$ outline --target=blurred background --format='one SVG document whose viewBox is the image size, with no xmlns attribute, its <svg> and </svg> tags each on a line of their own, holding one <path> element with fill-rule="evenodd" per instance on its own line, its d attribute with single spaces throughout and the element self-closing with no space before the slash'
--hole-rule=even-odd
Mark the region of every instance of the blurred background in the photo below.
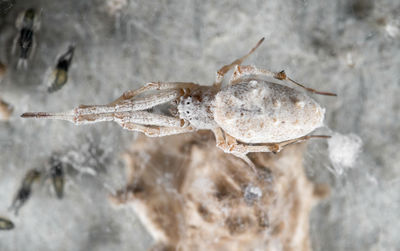
<svg viewBox="0 0 400 251">
<path fill-rule="evenodd" d="M 107 104 L 127 90 L 137 88 L 150 81 L 191 81 L 206 85 L 212 84 L 217 69 L 247 52 L 262 37 L 267 38 L 262 45 L 246 62 L 275 71 L 285 70 L 288 75 L 309 87 L 339 94 L 336 98 L 312 95 L 326 110 L 326 126 L 333 132 L 358 135 L 362 139 L 363 149 L 355 165 L 339 174 L 333 170 L 325 141 L 309 141 L 306 154 L 305 168 L 310 180 L 331 185 L 331 195 L 314 208 L 311 215 L 311 237 L 313 250 L 398 250 L 400 243 L 399 233 L 400 227 L 400 156 L 398 152 L 400 148 L 400 3 L 395 0 L 345 0 L 329 1 L 307 0 L 189 1 L 101 0 L 71 1 L 32 0 L 28 1 L 0 0 L 0 60 L 7 68 L 0 83 L 0 98 L 12 105 L 14 110 L 9 120 L 0 122 L 0 216 L 12 219 L 16 229 L 0 232 L 0 250 L 145 250 L 152 245 L 152 240 L 129 206 L 112 206 L 107 198 L 126 183 L 124 164 L 121 157 L 138 135 L 122 129 L 119 125 L 112 123 L 78 126 L 62 121 L 22 120 L 19 115 L 28 111 L 66 111 L 83 104 Z M 50 179 L 45 179 L 35 186 L 31 197 L 16 216 L 8 210 L 26 172 L 33 168 L 49 170 L 49 159 L 54 155 L 67 164 L 64 197 L 60 201 L 55 195 Z M 41 26 L 34 34 L 37 45 L 32 58 L 28 62 L 27 69 L 17 69 L 18 55 L 12 55 L 13 42 L 20 30 L 15 25 L 18 15 L 29 8 L 34 8 L 40 16 Z M 57 59 L 71 44 L 76 46 L 66 85 L 59 91 L 52 93 L 46 91 L 46 75 L 57 63 Z"/>
</svg>

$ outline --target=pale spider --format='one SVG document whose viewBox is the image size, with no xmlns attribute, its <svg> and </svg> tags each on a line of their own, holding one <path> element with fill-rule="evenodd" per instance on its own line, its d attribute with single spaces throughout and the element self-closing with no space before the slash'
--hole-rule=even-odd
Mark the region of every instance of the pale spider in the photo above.
<svg viewBox="0 0 400 251">
<path fill-rule="evenodd" d="M 155 137 L 185 133 L 203 129 L 212 130 L 215 135 L 217 147 L 242 159 L 255 170 L 255 166 L 246 154 L 250 152 L 279 152 L 284 146 L 314 137 L 330 137 L 322 135 L 307 135 L 322 125 L 325 111 L 320 105 L 304 93 L 280 84 L 269 82 L 260 78 L 262 75 L 280 80 L 287 80 L 311 92 L 324 95 L 336 96 L 336 94 L 318 91 L 304 86 L 287 77 L 284 71 L 274 72 L 252 66 L 241 66 L 242 62 L 257 49 L 264 39 L 262 38 L 251 51 L 244 56 L 223 67 L 217 72 L 214 84 L 210 86 L 204 86 L 189 82 L 151 82 L 138 89 L 126 91 L 123 95 L 110 104 L 104 105 L 82 105 L 68 112 L 58 113 L 39 112 L 35 113 L 23 113 L 22 118 L 33 117 L 67 120 L 76 124 L 84 124 L 102 121 L 114 121 L 120 124 L 125 129 L 141 132 L 148 136 Z M 166 115 L 152 113 L 149 109 L 171 101 L 177 112 Z M 234 71 L 227 86 L 222 87 L 224 75 L 234 67 Z"/>
</svg>

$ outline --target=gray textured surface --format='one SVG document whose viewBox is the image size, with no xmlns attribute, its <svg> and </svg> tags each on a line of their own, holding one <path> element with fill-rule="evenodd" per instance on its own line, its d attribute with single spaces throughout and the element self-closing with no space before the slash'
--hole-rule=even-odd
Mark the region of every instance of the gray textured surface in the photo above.
<svg viewBox="0 0 400 251">
<path fill-rule="evenodd" d="M 312 214 L 311 233 L 313 250 L 396 250 L 400 245 L 398 234 L 400 229 L 400 173 L 399 169 L 400 129 L 400 31 L 400 4 L 395 0 L 372 1 L 364 0 L 319 1 L 315 0 L 262 1 L 258 0 L 240 1 L 127 1 L 127 5 L 116 15 L 110 14 L 105 1 L 64 1 L 33 0 L 19 1 L 8 10 L 2 11 L 0 18 L 0 61 L 7 63 L 9 71 L 0 85 L 0 96 L 16 107 L 10 122 L 0 124 L 0 215 L 9 217 L 17 224 L 14 231 L 0 233 L 0 250 L 144 250 L 152 241 L 129 208 L 112 208 L 107 201 L 107 193 L 124 185 L 124 173 L 120 155 L 134 138 L 135 134 L 122 130 L 117 124 L 107 123 L 77 127 L 67 122 L 23 120 L 18 116 L 25 111 L 65 111 L 82 104 L 101 104 L 109 102 L 126 90 L 136 88 L 148 81 L 192 81 L 211 85 L 217 68 L 248 51 L 263 35 L 267 40 L 247 62 L 273 70 L 284 70 L 295 79 L 310 87 L 338 93 L 338 98 L 314 96 L 327 110 L 326 125 L 338 133 L 357 133 L 364 141 L 364 150 L 355 167 L 339 177 L 328 171 L 330 165 L 324 142 L 310 142 L 306 160 L 307 172 L 314 181 L 328 183 L 332 186 L 331 197 L 315 208 Z M 57 201 L 48 181 L 38 187 L 17 218 L 7 211 L 22 177 L 28 168 L 43 167 L 53 152 L 58 152 L 74 164 L 75 169 L 69 171 L 65 199 Z M 27 71 L 16 71 L 14 58 L 10 53 L 12 41 L 17 31 L 14 26 L 16 15 L 22 10 L 31 6 L 42 10 L 42 29 L 37 33 L 38 45 L 35 55 Z M 48 67 L 54 65 L 57 56 L 71 41 L 77 44 L 76 52 L 70 73 L 70 80 L 62 90 L 50 95 L 42 91 L 43 76 Z M 0 0 L 1 7 L 11 1 Z M 91 155 L 86 152 L 93 148 L 97 150 Z M 84 170 L 95 170 L 97 174 L 93 175 Z M 103 165 L 97 164 L 98 154 Z"/>
</svg>

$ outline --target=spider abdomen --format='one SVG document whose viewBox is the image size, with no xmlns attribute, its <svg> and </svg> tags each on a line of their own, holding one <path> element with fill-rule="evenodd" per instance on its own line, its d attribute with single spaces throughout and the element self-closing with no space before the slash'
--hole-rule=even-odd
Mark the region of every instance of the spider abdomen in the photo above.
<svg viewBox="0 0 400 251">
<path fill-rule="evenodd" d="M 214 119 L 219 126 L 230 135 L 243 142 L 248 143 L 274 143 L 294 139 L 308 134 L 323 124 L 325 110 L 315 101 L 303 93 L 294 89 L 281 85 L 261 80 L 250 80 L 237 84 L 228 86 L 218 93 L 215 98 Z"/>
</svg>

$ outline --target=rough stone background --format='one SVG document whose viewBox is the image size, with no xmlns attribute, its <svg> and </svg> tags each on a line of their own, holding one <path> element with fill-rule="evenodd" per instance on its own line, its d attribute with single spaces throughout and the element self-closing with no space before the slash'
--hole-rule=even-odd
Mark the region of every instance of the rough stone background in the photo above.
<svg viewBox="0 0 400 251">
<path fill-rule="evenodd" d="M 290 76 L 310 87 L 338 93 L 338 98 L 313 96 L 327 108 L 326 125 L 335 132 L 358 134 L 364 142 L 363 152 L 355 167 L 340 176 L 331 171 L 326 141 L 310 141 L 305 166 L 308 175 L 314 181 L 332 185 L 331 196 L 314 209 L 311 218 L 312 246 L 314 250 L 397 250 L 400 245 L 399 231 L 400 227 L 400 171 L 399 167 L 400 131 L 400 3 L 395 0 L 347 0 L 328 1 L 308 0 L 264 1 L 258 0 L 238 1 L 201 1 L 89 0 L 85 1 L 17 0 L 0 0 L 0 61 L 8 65 L 8 71 L 0 85 L 0 97 L 15 106 L 14 113 L 9 122 L 0 122 L 0 215 L 11 218 L 16 225 L 14 231 L 0 231 L 0 250 L 144 250 L 151 244 L 151 239 L 129 207 L 114 207 L 109 204 L 108 195 L 125 183 L 123 164 L 120 157 L 136 137 L 135 133 L 122 130 L 117 124 L 105 123 L 78 127 L 63 121 L 22 120 L 19 115 L 27 111 L 62 111 L 71 109 L 80 104 L 101 104 L 110 102 L 126 90 L 137 88 L 147 81 L 193 81 L 210 85 L 218 68 L 248 51 L 264 35 L 267 40 L 247 62 L 276 71 L 284 69 Z M 58 154 L 73 167 L 68 169 L 65 199 L 56 200 L 49 179 L 36 186 L 32 197 L 16 217 L 7 210 L 25 172 L 31 168 L 45 168 L 51 154 Z M 15 70 L 16 58 L 11 53 L 12 42 L 17 32 L 14 24 L 18 13 L 30 6 L 42 11 L 42 24 L 37 36 L 38 48 L 27 70 Z M 67 85 L 55 94 L 43 92 L 43 78 L 48 68 L 54 65 L 57 57 L 71 42 L 77 46 Z M 117 2 L 124 7 L 115 9 Z"/>
</svg>

